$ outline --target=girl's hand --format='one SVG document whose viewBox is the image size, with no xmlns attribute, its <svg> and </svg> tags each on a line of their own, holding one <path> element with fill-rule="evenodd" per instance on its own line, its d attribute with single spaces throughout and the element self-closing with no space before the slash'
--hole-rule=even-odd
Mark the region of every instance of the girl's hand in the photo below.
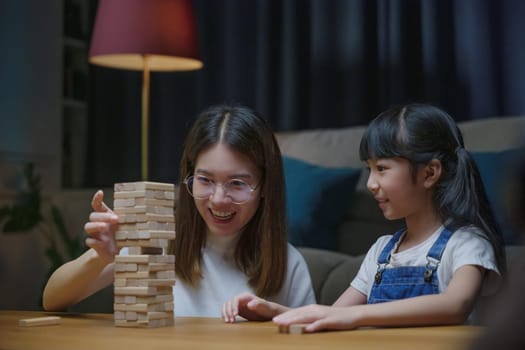
<svg viewBox="0 0 525 350">
<path fill-rule="evenodd" d="M 272 302 L 267 301 L 252 294 L 248 293 L 243 293 L 224 303 L 222 307 L 222 316 L 225 322 L 230 323 L 234 323 L 237 315 L 251 321 L 265 321 L 289 309 L 282 305 Z"/>
<path fill-rule="evenodd" d="M 119 250 L 116 244 L 115 235 L 118 224 L 118 217 L 103 201 L 104 195 L 103 191 L 99 190 L 94 194 L 91 205 L 94 211 L 89 215 L 89 222 L 85 223 L 84 230 L 89 236 L 85 241 L 87 246 L 95 250 L 100 258 L 108 262 L 114 262 L 114 256 L 118 254 Z"/>
<path fill-rule="evenodd" d="M 304 307 L 298 308 L 284 313 L 273 318 L 274 323 L 280 326 L 287 326 L 298 323 L 310 323 L 305 329 L 304 332 L 315 332 L 323 330 L 350 330 L 358 327 L 358 317 L 357 317 L 359 306 L 353 307 L 340 307 L 317 305 L 309 305 Z"/>
</svg>

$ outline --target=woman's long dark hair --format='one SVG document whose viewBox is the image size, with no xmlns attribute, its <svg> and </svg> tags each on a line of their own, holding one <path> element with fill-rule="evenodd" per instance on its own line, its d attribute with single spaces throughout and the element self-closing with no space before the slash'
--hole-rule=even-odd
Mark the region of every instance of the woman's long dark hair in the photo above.
<svg viewBox="0 0 525 350">
<path fill-rule="evenodd" d="M 253 287 L 257 295 L 264 297 L 270 296 L 278 292 L 284 283 L 287 265 L 287 246 L 285 212 L 285 192 L 284 175 L 281 154 L 273 132 L 266 120 L 249 108 L 237 105 L 221 105 L 210 107 L 199 115 L 186 138 L 185 146 L 180 165 L 180 188 L 176 210 L 176 238 L 173 246 L 168 250 L 177 257 L 175 270 L 178 278 L 196 286 L 201 277 L 201 251 L 206 242 L 206 225 L 196 208 L 194 200 L 184 188 L 183 180 L 194 173 L 197 158 L 200 153 L 219 143 L 223 144 L 249 158 L 261 172 L 261 197 L 258 209 L 242 233 L 235 250 L 235 260 L 240 269 L 247 275 L 249 284 Z"/>
<path fill-rule="evenodd" d="M 410 162 L 414 176 L 418 166 L 426 164 L 433 159 L 441 160 L 442 172 L 441 177 L 437 183 L 433 195 L 434 203 L 443 222 L 446 222 L 448 227 L 454 230 L 461 226 L 472 224 L 483 230 L 494 248 L 498 265 L 502 273 L 506 268 L 502 235 L 488 200 L 478 168 L 470 153 L 465 149 L 462 134 L 452 117 L 442 110 L 434 106 L 423 104 L 411 104 L 403 106 L 396 106 L 382 113 L 373 120 L 364 133 L 360 146 L 360 158 L 364 161 L 373 158 L 384 158 L 401 157 L 406 159 Z"/>
</svg>

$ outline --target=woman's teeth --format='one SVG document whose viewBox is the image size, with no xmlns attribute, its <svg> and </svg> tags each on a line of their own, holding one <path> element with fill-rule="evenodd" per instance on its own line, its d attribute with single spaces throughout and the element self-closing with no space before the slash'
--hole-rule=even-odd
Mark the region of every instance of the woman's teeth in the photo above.
<svg viewBox="0 0 525 350">
<path fill-rule="evenodd" d="M 227 219 L 233 216 L 234 212 L 223 212 L 219 211 L 211 210 L 212 214 L 219 219 Z"/>
</svg>

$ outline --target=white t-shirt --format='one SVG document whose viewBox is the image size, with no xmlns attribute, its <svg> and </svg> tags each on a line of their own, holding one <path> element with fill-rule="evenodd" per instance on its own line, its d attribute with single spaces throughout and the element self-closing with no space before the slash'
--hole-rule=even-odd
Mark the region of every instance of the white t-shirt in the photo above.
<svg viewBox="0 0 525 350">
<path fill-rule="evenodd" d="M 499 278 L 495 278 L 500 274 L 497 265 L 494 251 L 491 244 L 481 230 L 473 226 L 466 226 L 455 231 L 450 238 L 443 253 L 442 258 L 437 270 L 438 276 L 438 285 L 440 293 L 446 289 L 455 271 L 459 268 L 466 265 L 475 265 L 483 267 L 490 272 L 484 282 L 490 281 L 490 283 L 484 283 L 483 294 L 492 294 L 498 285 Z M 368 297 L 369 296 L 374 282 L 374 277 L 377 271 L 377 262 L 380 254 L 393 235 L 387 235 L 379 238 L 367 253 L 358 273 L 350 285 Z M 426 266 L 427 262 L 426 257 L 430 249 L 443 229 L 443 225 L 426 240 L 418 245 L 398 253 L 391 253 L 390 263 L 385 268 L 405 266 Z M 393 250 L 397 250 L 397 243 Z"/>
<path fill-rule="evenodd" d="M 220 237 L 208 236 L 206 246 L 202 252 L 201 270 L 203 277 L 195 288 L 181 281 L 176 276 L 176 283 L 173 288 L 174 300 L 174 312 L 176 317 L 196 316 L 203 317 L 221 317 L 221 310 L 223 303 L 244 292 L 249 292 L 254 294 L 254 290 L 249 286 L 246 275 L 237 268 L 234 259 L 234 253 L 237 237 Z M 292 246 L 288 243 L 288 262 L 285 280 L 279 293 L 266 299 L 290 307 L 296 307 L 316 303 L 315 295 L 313 290 L 309 271 L 302 255 Z M 120 254 L 127 254 L 127 249 L 123 249 Z"/>
</svg>

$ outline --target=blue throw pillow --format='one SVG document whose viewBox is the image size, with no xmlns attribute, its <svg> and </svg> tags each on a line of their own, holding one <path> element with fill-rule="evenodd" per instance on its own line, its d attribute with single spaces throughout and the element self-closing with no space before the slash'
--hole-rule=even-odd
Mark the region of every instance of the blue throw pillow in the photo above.
<svg viewBox="0 0 525 350">
<path fill-rule="evenodd" d="M 515 161 L 520 154 L 518 149 L 512 149 L 499 152 L 473 152 L 472 155 L 479 169 L 484 185 L 486 193 L 494 213 L 496 221 L 500 226 L 505 244 L 510 244 L 515 243 L 516 235 L 512 226 L 509 222 L 504 196 L 504 189 L 509 179 L 508 177 L 512 170 L 512 165 L 516 163 Z"/>
<path fill-rule="evenodd" d="M 300 160 L 287 157 L 283 157 L 283 161 L 286 185 L 288 237 L 289 242 L 294 245 L 325 249 L 336 249 L 338 229 L 349 207 L 350 202 L 362 169 L 344 168 L 330 168 L 313 165 Z"/>
</svg>

